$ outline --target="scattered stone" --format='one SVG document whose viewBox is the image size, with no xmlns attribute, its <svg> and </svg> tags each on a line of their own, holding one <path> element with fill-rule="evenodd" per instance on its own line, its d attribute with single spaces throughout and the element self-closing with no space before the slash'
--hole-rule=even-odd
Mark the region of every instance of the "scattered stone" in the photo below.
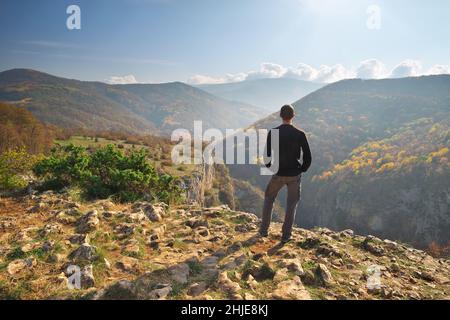
<svg viewBox="0 0 450 320">
<path fill-rule="evenodd" d="M 29 208 L 27 211 L 30 213 L 35 213 L 39 212 L 48 208 L 47 204 L 43 202 L 40 202 L 34 206 Z"/>
<path fill-rule="evenodd" d="M 41 229 L 39 233 L 43 237 L 47 236 L 51 234 L 58 234 L 62 233 L 62 229 L 60 225 L 56 224 L 46 224 L 43 229 Z"/>
<path fill-rule="evenodd" d="M 104 290 L 94 297 L 95 300 L 134 300 L 139 299 L 135 292 L 134 288 L 134 284 L 130 281 L 126 280 L 121 280 Z"/>
<path fill-rule="evenodd" d="M 44 252 L 48 252 L 52 250 L 54 248 L 55 244 L 55 242 L 51 240 L 49 240 L 43 243 L 45 244 L 42 245 L 42 249 Z"/>
<path fill-rule="evenodd" d="M 335 282 L 330 272 L 327 267 L 323 264 L 319 264 L 316 269 L 315 272 L 318 282 L 319 282 L 324 286 L 328 287 L 333 285 L 336 283 Z"/>
<path fill-rule="evenodd" d="M 322 244 L 317 248 L 316 252 L 318 255 L 322 255 L 328 257 L 334 256 L 335 257 L 342 257 L 342 255 L 340 251 L 335 247 L 329 244 Z"/>
<path fill-rule="evenodd" d="M 125 272 L 132 273 L 137 273 L 139 268 L 138 267 L 138 260 L 134 258 L 130 257 L 123 257 L 118 261 L 116 262 L 115 266 L 119 269 Z"/>
<path fill-rule="evenodd" d="M 138 257 L 140 254 L 141 249 L 138 241 L 134 239 L 131 239 L 127 241 L 127 242 L 122 248 L 122 253 L 129 256 Z"/>
<path fill-rule="evenodd" d="M 256 300 L 257 300 L 256 297 L 251 294 L 247 292 L 245 292 L 244 295 L 243 299 L 249 301 Z"/>
<path fill-rule="evenodd" d="M 198 227 L 196 231 L 197 234 L 203 237 L 208 237 L 210 234 L 209 229 L 207 227 L 201 226 L 202 227 Z"/>
<path fill-rule="evenodd" d="M 310 249 L 317 248 L 321 243 L 320 239 L 313 237 L 307 237 L 304 241 L 299 243 L 298 245 L 303 249 Z"/>
<path fill-rule="evenodd" d="M 77 232 L 82 234 L 84 233 L 88 233 L 96 229 L 99 223 L 98 214 L 96 210 L 94 210 L 89 212 L 85 215 L 80 218 L 76 223 L 77 227 L 76 228 Z"/>
<path fill-rule="evenodd" d="M 241 288 L 238 283 L 237 283 L 233 281 L 228 278 L 227 272 L 221 272 L 218 277 L 218 283 L 217 281 L 218 288 L 222 291 L 227 293 L 231 295 L 236 294 L 241 290 Z"/>
<path fill-rule="evenodd" d="M 435 282 L 436 280 L 434 276 L 430 273 L 425 271 L 421 272 L 419 271 L 415 271 L 414 274 L 414 276 L 420 279 L 430 282 Z"/>
<path fill-rule="evenodd" d="M 29 243 L 25 244 L 25 245 L 21 247 L 21 251 L 25 253 L 31 252 L 31 251 L 36 249 L 40 247 L 40 244 L 38 243 Z"/>
<path fill-rule="evenodd" d="M 92 246 L 88 244 L 84 243 L 84 244 L 80 245 L 77 249 L 70 253 L 68 257 L 73 263 L 81 265 L 94 262 L 98 257 L 97 251 L 96 247 Z"/>
<path fill-rule="evenodd" d="M 172 279 L 173 280 L 179 283 L 184 284 L 188 282 L 188 279 L 190 271 L 189 265 L 185 263 L 181 263 L 172 266 L 168 268 L 169 273 Z"/>
<path fill-rule="evenodd" d="M 204 227 L 208 228 L 209 226 L 208 220 L 204 219 L 194 218 L 192 218 L 187 221 L 186 220 L 186 225 L 192 229 L 195 229 L 200 227 Z"/>
<path fill-rule="evenodd" d="M 148 297 L 150 299 L 161 300 L 166 298 L 172 291 L 172 287 L 168 284 L 158 284 L 157 283 L 156 288 L 149 292 Z"/>
<path fill-rule="evenodd" d="M 294 273 L 299 276 L 303 276 L 304 275 L 304 271 L 302 267 L 301 262 L 297 259 L 283 259 L 285 260 L 281 260 L 281 266 L 284 267 L 285 267 L 290 271 Z"/>
<path fill-rule="evenodd" d="M 135 226 L 134 224 L 126 223 L 120 223 L 122 224 L 117 225 L 114 230 L 119 236 L 120 239 L 123 239 L 128 237 L 135 233 Z"/>
<path fill-rule="evenodd" d="M 258 281 L 270 280 L 274 278 L 275 274 L 275 271 L 267 262 L 259 265 L 258 264 L 254 264 L 250 267 L 245 270 L 244 269 L 243 277 L 246 278 L 250 275 L 251 275 Z"/>
<path fill-rule="evenodd" d="M 95 280 L 93 274 L 93 266 L 91 265 L 86 265 L 88 266 L 84 266 L 81 270 L 81 276 L 80 280 L 81 288 L 86 289 L 93 287 L 94 287 L 95 283 Z"/>
<path fill-rule="evenodd" d="M 89 243 L 89 235 L 87 234 L 75 234 L 69 237 L 69 239 L 70 243 L 75 244 L 80 244 Z"/>
<path fill-rule="evenodd" d="M 148 218 L 150 220 L 153 222 L 158 222 L 162 221 L 162 217 L 164 216 L 166 212 L 166 208 L 167 207 L 162 204 L 156 205 L 150 204 L 149 204 L 145 206 L 144 211 L 145 214 Z"/>
<path fill-rule="evenodd" d="M 76 217 L 69 215 L 66 212 L 62 211 L 58 213 L 55 218 L 57 222 L 67 225 L 71 225 L 75 223 L 77 221 Z"/>
<path fill-rule="evenodd" d="M 105 211 L 102 213 L 102 217 L 106 219 L 110 219 L 118 214 L 117 213 L 116 211 Z"/>
<path fill-rule="evenodd" d="M 383 243 L 387 248 L 393 250 L 391 249 L 395 249 L 399 246 L 398 245 L 396 242 L 386 239 L 382 241 L 384 242 Z"/>
<path fill-rule="evenodd" d="M 149 238 L 150 241 L 154 241 L 161 240 L 166 231 L 166 225 L 164 224 L 156 228 L 152 229 L 151 234 L 151 235 Z"/>
<path fill-rule="evenodd" d="M 207 289 L 207 285 L 205 282 L 202 282 L 198 283 L 194 283 L 188 287 L 187 294 L 191 296 L 196 297 L 202 294 Z"/>
<path fill-rule="evenodd" d="M 363 242 L 362 244 L 362 248 L 376 256 L 382 256 L 384 255 L 384 251 L 382 247 L 379 245 L 375 243 L 378 239 L 381 242 L 379 239 L 372 236 L 367 236 Z"/>
<path fill-rule="evenodd" d="M 36 264 L 37 263 L 36 259 L 32 258 L 28 258 L 24 259 L 18 259 L 13 261 L 9 263 L 7 267 L 7 271 L 10 275 L 14 275 L 24 270 L 25 269 L 29 269 L 33 268 Z"/>
<path fill-rule="evenodd" d="M 307 290 L 304 288 L 303 284 L 298 276 L 296 276 L 291 280 L 286 280 L 281 282 L 277 285 L 277 289 L 272 293 L 272 298 L 279 300 L 311 300 L 311 297 Z"/>
<path fill-rule="evenodd" d="M 282 268 L 277 270 L 273 279 L 274 282 L 280 282 L 288 278 L 289 278 L 288 269 L 286 268 Z"/>
</svg>

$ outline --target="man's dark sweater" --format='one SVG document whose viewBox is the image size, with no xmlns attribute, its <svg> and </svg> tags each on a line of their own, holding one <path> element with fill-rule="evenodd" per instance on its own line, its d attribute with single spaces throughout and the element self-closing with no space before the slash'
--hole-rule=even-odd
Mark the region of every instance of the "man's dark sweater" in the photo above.
<svg viewBox="0 0 450 320">
<path fill-rule="evenodd" d="M 309 146 L 305 133 L 292 125 L 287 124 L 283 124 L 273 129 L 278 129 L 279 135 L 279 162 L 276 156 L 271 162 L 274 163 L 278 162 L 279 164 L 279 169 L 276 175 L 281 176 L 296 176 L 307 171 L 311 164 L 312 158 Z M 270 131 L 267 138 L 266 151 L 267 156 L 271 157 L 272 132 Z M 302 163 L 299 162 L 301 157 L 303 151 L 303 159 Z M 267 166 L 271 166 L 270 162 Z"/>
</svg>

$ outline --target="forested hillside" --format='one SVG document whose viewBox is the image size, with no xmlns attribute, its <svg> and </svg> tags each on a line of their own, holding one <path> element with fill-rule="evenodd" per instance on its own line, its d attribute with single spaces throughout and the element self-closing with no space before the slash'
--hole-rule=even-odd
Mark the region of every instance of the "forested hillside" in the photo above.
<svg viewBox="0 0 450 320">
<path fill-rule="evenodd" d="M 201 90 L 179 82 L 160 84 L 109 85 L 104 83 L 73 80 L 58 77 L 32 70 L 22 69 L 15 69 L 0 73 L 0 101 L 8 102 L 27 109 L 43 122 L 69 128 L 84 128 L 94 130 L 108 130 L 142 134 L 170 135 L 173 130 L 179 128 L 192 129 L 194 120 L 203 120 L 203 128 L 238 128 L 248 125 L 261 117 L 261 109 L 250 105 L 237 102 L 232 102 L 219 98 Z"/>
</svg>

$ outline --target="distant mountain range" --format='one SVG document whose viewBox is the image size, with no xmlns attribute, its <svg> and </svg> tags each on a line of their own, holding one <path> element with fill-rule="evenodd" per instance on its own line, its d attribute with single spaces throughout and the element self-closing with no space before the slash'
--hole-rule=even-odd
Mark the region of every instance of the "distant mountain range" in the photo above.
<svg viewBox="0 0 450 320">
<path fill-rule="evenodd" d="M 312 92 L 324 86 L 323 84 L 287 78 L 280 78 L 276 79 L 262 79 L 248 80 L 234 83 L 202 85 L 196 86 L 210 93 L 229 100 L 235 101 L 239 101 L 267 109 L 273 112 L 279 109 L 282 105 L 292 103 Z"/>
<path fill-rule="evenodd" d="M 450 75 L 411 78 L 376 80 L 344 80 L 324 87 L 294 103 L 296 113 L 295 124 L 306 132 L 309 138 L 313 156 L 313 164 L 310 170 L 303 178 L 303 195 L 296 221 L 303 227 L 322 226 L 338 229 L 352 228 L 362 233 L 369 233 L 425 246 L 433 241 L 450 245 L 448 233 L 450 229 L 450 155 L 448 150 L 450 146 Z M 230 171 L 234 178 L 249 181 L 263 190 L 268 178 L 260 176 L 258 168 L 230 166 Z M 281 121 L 277 112 L 255 123 L 252 127 L 269 129 L 278 125 Z"/>
<path fill-rule="evenodd" d="M 14 69 L 0 73 L 0 101 L 26 108 L 42 121 L 64 127 L 78 127 L 99 130 L 113 130 L 144 134 L 145 133 L 168 135 L 176 128 L 192 129 L 194 120 L 203 120 L 203 128 L 240 128 L 248 125 L 267 114 L 263 109 L 247 104 L 234 101 L 232 102 L 183 83 L 112 85 L 99 82 L 90 82 L 67 79 L 28 69 Z"/>
</svg>

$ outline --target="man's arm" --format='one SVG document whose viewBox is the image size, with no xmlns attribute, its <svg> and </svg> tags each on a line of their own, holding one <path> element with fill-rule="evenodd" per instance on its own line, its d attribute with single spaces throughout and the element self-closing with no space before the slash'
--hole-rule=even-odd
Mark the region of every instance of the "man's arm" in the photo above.
<svg viewBox="0 0 450 320">
<path fill-rule="evenodd" d="M 307 140 L 306 136 L 303 132 L 301 135 L 301 143 L 303 155 L 302 167 L 301 168 L 302 172 L 306 172 L 309 168 L 311 164 L 312 160 L 312 157 L 308 141 Z"/>
</svg>

